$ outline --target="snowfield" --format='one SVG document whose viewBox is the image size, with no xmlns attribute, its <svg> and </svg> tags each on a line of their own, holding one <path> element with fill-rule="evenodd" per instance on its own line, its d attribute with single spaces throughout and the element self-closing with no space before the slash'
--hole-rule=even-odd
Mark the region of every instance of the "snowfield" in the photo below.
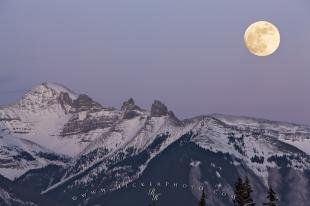
<svg viewBox="0 0 310 206">
<path fill-rule="evenodd" d="M 86 95 L 78 95 L 60 84 L 43 83 L 26 93 L 17 103 L 0 107 L 0 174 L 12 180 L 19 177 L 30 170 L 44 167 L 50 164 L 63 165 L 68 171 L 61 181 L 46 189 L 43 193 L 52 190 L 78 176 L 82 176 L 74 184 L 87 184 L 92 181 L 93 177 L 107 170 L 107 162 L 118 163 L 120 155 L 134 156 L 147 151 L 149 156 L 146 162 L 140 165 L 136 176 L 127 178 L 129 182 L 138 177 L 144 170 L 150 161 L 178 139 L 189 132 L 193 132 L 194 136 L 191 141 L 198 145 L 202 148 L 209 151 L 227 153 L 236 158 L 243 159 L 253 172 L 264 179 L 267 185 L 268 173 L 268 168 L 277 167 L 273 161 L 265 161 L 275 155 L 282 156 L 291 154 L 290 149 L 286 149 L 286 144 L 296 148 L 297 152 L 310 154 L 310 127 L 301 125 L 244 117 L 237 117 L 228 115 L 216 114 L 198 117 L 187 120 L 179 120 L 169 111 L 165 105 L 158 101 L 154 102 L 150 111 L 141 108 L 131 99 L 124 103 L 121 109 L 104 107 Z M 304 159 L 297 160 L 292 160 L 291 166 L 301 169 L 310 168 Z M 59 158 L 52 160 L 41 154 L 55 155 Z M 156 142 L 160 142 L 157 148 L 153 146 Z M 222 176 L 218 170 L 217 177 Z M 279 147 L 279 142 L 285 144 Z M 70 163 L 64 163 L 69 159 Z"/>
</svg>

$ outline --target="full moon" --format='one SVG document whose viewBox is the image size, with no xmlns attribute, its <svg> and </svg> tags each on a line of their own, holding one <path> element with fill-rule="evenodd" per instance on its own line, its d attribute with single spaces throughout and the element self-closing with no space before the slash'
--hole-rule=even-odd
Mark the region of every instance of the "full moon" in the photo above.
<svg viewBox="0 0 310 206">
<path fill-rule="evenodd" d="M 252 24 L 247 28 L 245 32 L 244 37 L 245 44 L 248 50 L 253 54 L 259 56 L 267 56 L 273 54 L 278 48 L 280 44 L 280 35 L 279 31 L 276 26 L 269 22 L 265 21 L 259 21 Z"/>
</svg>

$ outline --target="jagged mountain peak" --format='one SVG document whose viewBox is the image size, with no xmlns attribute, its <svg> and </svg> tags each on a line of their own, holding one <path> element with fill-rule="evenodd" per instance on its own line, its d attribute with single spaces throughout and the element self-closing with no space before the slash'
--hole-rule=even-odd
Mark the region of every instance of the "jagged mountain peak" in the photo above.
<svg viewBox="0 0 310 206">
<path fill-rule="evenodd" d="M 131 110 L 143 110 L 138 106 L 136 105 L 134 100 L 133 98 L 129 98 L 128 100 L 123 102 L 121 109 L 122 111 Z"/>
<path fill-rule="evenodd" d="M 102 105 L 97 102 L 96 102 L 91 98 L 87 95 L 85 94 L 81 94 L 73 101 L 72 106 L 78 111 L 88 111 L 92 110 L 101 109 L 103 108 Z"/>
<path fill-rule="evenodd" d="M 98 109 L 103 109 L 102 105 L 95 101 L 86 94 L 77 94 L 65 86 L 61 85 L 62 84 L 45 82 L 37 86 L 36 86 L 24 95 L 19 103 L 19 105 L 27 106 L 31 105 L 33 107 L 37 106 L 42 108 L 48 106 L 56 104 L 60 104 L 63 109 L 68 106 L 74 109 L 74 111 L 82 111 Z"/>
<path fill-rule="evenodd" d="M 21 100 L 16 103 L 17 106 L 28 110 L 32 110 L 34 111 L 44 109 L 49 109 L 51 106 L 56 105 L 60 105 L 64 110 L 67 106 L 71 106 L 72 101 L 76 99 L 77 95 L 69 89 L 59 84 L 46 82 L 32 88 L 31 90 L 25 93 L 21 99 Z"/>
<path fill-rule="evenodd" d="M 130 109 L 134 106 L 136 106 L 135 103 L 135 102 L 132 97 L 127 100 L 128 101 L 123 102 L 121 109 L 121 110 L 126 111 L 124 110 Z"/>
<path fill-rule="evenodd" d="M 135 105 L 135 102 L 131 96 L 127 101 L 123 102 L 122 108 L 120 109 L 125 110 L 127 106 L 130 106 Z"/>
<path fill-rule="evenodd" d="M 77 98 L 77 94 L 73 91 L 67 87 L 63 85 L 58 83 L 45 82 L 41 84 L 43 85 L 54 90 L 55 91 L 61 93 L 61 92 L 66 93 L 71 97 L 69 98 L 75 99 Z"/>
<path fill-rule="evenodd" d="M 173 123 L 179 126 L 183 125 L 184 123 L 183 121 L 179 120 L 176 116 L 173 111 L 168 110 L 168 108 L 165 104 L 158 100 L 154 100 L 153 105 L 152 103 L 150 115 L 152 117 L 161 117 L 168 116 L 170 120 L 172 120 Z"/>
<path fill-rule="evenodd" d="M 146 110 L 141 109 L 140 107 L 136 105 L 133 99 L 134 98 L 129 98 L 127 101 L 123 102 L 121 109 L 124 113 L 123 115 L 123 119 L 131 119 L 137 116 L 138 116 Z"/>
<path fill-rule="evenodd" d="M 167 106 L 160 101 L 159 100 L 155 100 L 152 105 L 151 108 L 151 116 L 154 117 L 159 117 L 168 115 L 168 110 Z"/>
<path fill-rule="evenodd" d="M 67 93 L 71 99 L 75 100 L 78 96 L 77 94 L 65 86 L 57 83 L 55 83 L 45 82 L 41 84 L 34 87 L 28 92 L 24 95 L 36 93 L 37 94 L 43 94 L 50 91 L 54 93 L 55 94 Z"/>
</svg>

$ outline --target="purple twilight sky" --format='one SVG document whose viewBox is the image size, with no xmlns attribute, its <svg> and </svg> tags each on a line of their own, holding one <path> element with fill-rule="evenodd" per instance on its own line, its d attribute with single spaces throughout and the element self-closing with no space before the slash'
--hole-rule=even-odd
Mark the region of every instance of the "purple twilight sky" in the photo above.
<svg viewBox="0 0 310 206">
<path fill-rule="evenodd" d="M 147 109 L 154 99 L 160 99 L 182 119 L 202 114 L 219 113 L 260 117 L 275 120 L 301 123 L 310 125 L 310 4 L 309 0 L 262 0 L 258 1 L 240 0 L 63 0 L 29 0 L 25 1 L 15 0 L 0 0 L 0 105 L 16 101 L 26 90 L 42 82 L 48 81 L 61 83 L 79 93 L 86 93 L 104 105 L 119 107 L 124 100 L 132 96 L 138 104 Z M 279 49 L 274 55 L 264 58 L 255 57 L 246 50 L 243 43 L 243 34 L 248 25 L 259 20 L 267 20 L 276 24 L 281 33 L 281 44 Z"/>
</svg>

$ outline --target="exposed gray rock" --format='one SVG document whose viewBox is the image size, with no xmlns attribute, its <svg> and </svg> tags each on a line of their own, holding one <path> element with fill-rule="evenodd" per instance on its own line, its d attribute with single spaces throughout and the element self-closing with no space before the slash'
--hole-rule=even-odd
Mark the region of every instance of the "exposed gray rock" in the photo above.
<svg viewBox="0 0 310 206">
<path fill-rule="evenodd" d="M 69 120 L 64 126 L 61 132 L 61 136 L 65 136 L 77 134 L 82 133 L 86 133 L 95 129 L 111 127 L 119 118 L 117 115 L 111 115 L 105 116 L 95 114 L 101 111 L 113 111 L 113 108 L 104 108 L 98 103 L 94 101 L 88 96 L 84 94 L 80 94 L 77 99 L 72 102 L 72 110 L 70 111 L 73 115 Z M 87 112 L 84 118 L 80 119 L 81 112 Z M 86 137 L 83 141 L 88 141 Z"/>
<path fill-rule="evenodd" d="M 163 103 L 158 100 L 155 100 L 151 107 L 151 116 L 153 117 L 157 117 L 166 116 L 168 113 L 168 108 Z"/>
<path fill-rule="evenodd" d="M 124 111 L 128 109 L 129 108 L 130 108 L 135 105 L 135 103 L 133 99 L 134 98 L 128 98 L 130 99 L 124 102 L 123 103 L 121 109 L 122 110 Z"/>
<path fill-rule="evenodd" d="M 61 92 L 58 98 L 58 101 L 62 108 L 66 113 L 69 112 L 67 106 L 67 105 L 71 107 L 72 107 L 73 103 L 73 101 L 70 97 L 68 93 L 64 92 Z"/>
<path fill-rule="evenodd" d="M 179 126 L 185 125 L 184 124 L 184 123 L 176 117 L 173 111 L 169 111 L 168 114 L 170 117 L 171 118 L 173 119 L 175 124 Z"/>
<path fill-rule="evenodd" d="M 131 97 L 130 99 L 124 102 L 121 108 L 122 111 L 124 111 L 123 119 L 130 119 L 140 115 L 139 111 L 143 111 L 142 110 L 139 106 L 135 105 L 135 103 L 133 99 Z"/>
<path fill-rule="evenodd" d="M 73 100 L 72 100 L 67 92 L 61 92 L 59 96 L 59 102 L 68 104 L 68 105 L 72 106 Z"/>
<path fill-rule="evenodd" d="M 76 110 L 77 111 L 82 111 L 97 110 L 102 108 L 102 106 L 98 103 L 92 100 L 89 96 L 85 94 L 80 94 L 77 99 L 73 101 L 73 106 Z"/>
<path fill-rule="evenodd" d="M 95 117 L 87 116 L 85 119 L 81 120 L 78 118 L 78 114 L 74 114 L 72 118 L 65 124 L 63 129 L 61 133 L 61 136 L 65 136 L 82 133 L 86 133 L 93 130 L 101 128 L 102 129 L 109 127 L 113 127 L 111 126 L 118 120 L 118 116 L 103 116 Z"/>
</svg>

